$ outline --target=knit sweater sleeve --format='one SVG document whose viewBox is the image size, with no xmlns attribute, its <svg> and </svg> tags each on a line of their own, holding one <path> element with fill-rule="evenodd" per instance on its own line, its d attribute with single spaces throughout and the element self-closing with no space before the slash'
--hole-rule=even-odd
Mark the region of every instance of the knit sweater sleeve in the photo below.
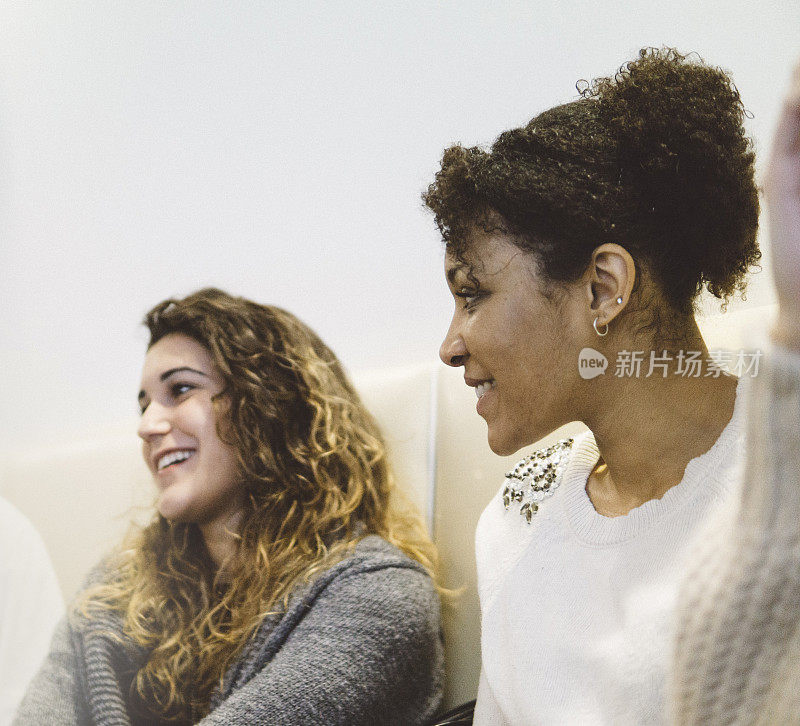
<svg viewBox="0 0 800 726">
<path fill-rule="evenodd" d="M 204 726 L 231 726 L 268 723 L 274 726 L 316 724 L 358 726 L 423 724 L 434 713 L 442 694 L 442 647 L 440 634 L 438 597 L 428 575 L 410 564 L 388 566 L 362 563 L 339 573 L 281 620 L 292 628 L 275 653 L 263 652 L 251 678 L 228 695 L 200 724 Z"/>
<path fill-rule="evenodd" d="M 800 355 L 776 347 L 766 356 L 758 376 L 752 380 L 748 399 L 746 464 L 742 490 L 700 540 L 680 595 L 671 691 L 672 718 L 676 724 L 743 723 L 798 723 L 800 715 L 797 710 L 800 687 L 800 556 Z M 771 720 L 774 715 L 783 713 L 790 720 Z"/>
</svg>

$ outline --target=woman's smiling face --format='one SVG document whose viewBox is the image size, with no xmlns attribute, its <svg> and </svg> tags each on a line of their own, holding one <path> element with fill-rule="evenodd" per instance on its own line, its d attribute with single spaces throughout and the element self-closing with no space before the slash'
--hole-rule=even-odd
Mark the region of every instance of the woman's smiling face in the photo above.
<svg viewBox="0 0 800 726">
<path fill-rule="evenodd" d="M 161 515 L 170 520 L 206 525 L 216 521 L 228 522 L 241 510 L 242 491 L 238 476 L 235 451 L 221 440 L 217 432 L 217 416 L 213 398 L 224 389 L 224 383 L 208 351 L 191 337 L 178 333 L 172 333 L 161 338 L 147 352 L 143 369 L 139 401 L 142 412 L 138 433 L 143 441 L 143 456 L 154 477 L 159 493 L 157 508 Z"/>
<path fill-rule="evenodd" d="M 478 395 L 477 412 L 487 421 L 489 445 L 496 454 L 508 455 L 538 440 L 560 426 L 576 418 L 575 386 L 578 380 L 578 353 L 587 340 L 583 326 L 586 304 L 581 295 L 582 285 L 564 285 L 555 300 L 543 294 L 545 287 L 534 257 L 515 245 L 510 234 L 497 231 L 485 232 L 477 228 L 462 261 L 448 254 L 445 261 L 445 273 L 456 304 L 452 322 L 440 349 L 440 358 L 450 366 L 463 366 L 466 385 L 475 387 Z"/>
</svg>

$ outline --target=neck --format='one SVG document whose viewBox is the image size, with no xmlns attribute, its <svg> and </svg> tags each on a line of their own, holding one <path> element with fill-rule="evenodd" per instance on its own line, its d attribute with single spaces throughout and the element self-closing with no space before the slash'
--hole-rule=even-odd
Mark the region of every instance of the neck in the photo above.
<svg viewBox="0 0 800 726">
<path fill-rule="evenodd" d="M 237 551 L 239 539 L 237 533 L 241 518 L 241 512 L 237 512 L 199 525 L 207 550 L 218 571 L 223 572 L 231 563 Z"/>
<path fill-rule="evenodd" d="M 732 417 L 735 402 L 737 379 L 731 376 L 707 377 L 683 377 L 670 371 L 665 379 L 661 376 L 621 378 L 612 377 L 604 381 L 605 388 L 596 401 L 593 412 L 583 420 L 592 431 L 601 454 L 600 460 L 587 481 L 587 492 L 597 512 L 610 516 L 624 515 L 649 500 L 660 497 L 683 479 L 687 463 L 710 449 Z M 688 350 L 699 350 L 707 358 L 707 350 L 701 338 L 692 342 Z"/>
</svg>

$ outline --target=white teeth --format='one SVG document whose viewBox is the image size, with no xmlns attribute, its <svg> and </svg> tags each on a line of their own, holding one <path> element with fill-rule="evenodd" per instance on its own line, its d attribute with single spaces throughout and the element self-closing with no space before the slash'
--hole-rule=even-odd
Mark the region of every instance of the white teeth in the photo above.
<svg viewBox="0 0 800 726">
<path fill-rule="evenodd" d="M 186 450 L 182 451 L 175 451 L 167 453 L 158 459 L 157 468 L 159 471 L 174 463 L 183 461 L 189 458 L 193 455 L 194 451 L 190 450 Z"/>
<path fill-rule="evenodd" d="M 479 384 L 475 387 L 477 398 L 481 398 L 485 393 L 495 387 L 495 380 L 489 380 L 483 382 Z"/>
</svg>

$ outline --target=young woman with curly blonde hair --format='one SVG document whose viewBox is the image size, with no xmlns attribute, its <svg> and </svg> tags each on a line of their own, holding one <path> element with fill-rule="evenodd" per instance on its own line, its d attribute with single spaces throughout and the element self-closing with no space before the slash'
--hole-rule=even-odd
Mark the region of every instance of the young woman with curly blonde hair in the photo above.
<svg viewBox="0 0 800 726">
<path fill-rule="evenodd" d="M 17 715 L 17 724 L 348 724 L 422 724 L 435 710 L 441 697 L 442 667 L 438 598 L 432 578 L 434 552 L 420 520 L 403 505 L 395 490 L 381 434 L 329 348 L 310 329 L 288 312 L 206 288 L 183 299 L 165 300 L 146 315 L 150 336 L 139 395 L 143 454 L 158 487 L 157 512 L 151 522 L 99 566 L 58 631 L 45 664 L 32 683 Z"/>
</svg>

